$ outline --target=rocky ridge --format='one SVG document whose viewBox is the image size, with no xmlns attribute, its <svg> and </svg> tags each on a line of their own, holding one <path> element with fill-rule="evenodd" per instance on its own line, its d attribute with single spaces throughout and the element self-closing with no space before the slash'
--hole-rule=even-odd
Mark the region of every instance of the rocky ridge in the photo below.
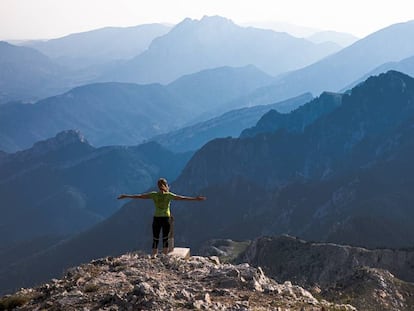
<svg viewBox="0 0 414 311">
<path fill-rule="evenodd" d="M 368 249 L 330 243 L 307 242 L 290 236 L 285 235 L 277 237 L 262 237 L 252 241 L 235 262 L 246 262 L 253 266 L 262 267 L 264 272 L 270 277 L 281 283 L 288 280 L 307 289 L 314 295 L 333 302 L 350 304 L 359 310 L 370 311 L 414 311 L 414 281 L 413 269 L 414 251 L 409 249 Z M 225 245 L 238 245 L 234 241 Z M 224 245 L 217 241 L 212 245 Z"/>
<path fill-rule="evenodd" d="M 54 279 L 50 282 L 36 288 L 22 289 L 15 294 L 6 296 L 0 299 L 0 310 L 14 309 L 19 310 L 184 310 L 188 309 L 221 310 L 356 310 L 353 306 L 345 304 L 339 305 L 315 298 L 310 292 L 288 281 L 280 284 L 266 276 L 261 268 L 255 268 L 246 263 L 235 265 L 220 262 L 216 256 L 206 257 L 194 256 L 187 260 L 171 256 L 163 256 L 153 259 L 146 255 L 138 253 L 129 253 L 118 257 L 106 257 L 68 270 L 65 276 L 60 280 Z"/>
</svg>

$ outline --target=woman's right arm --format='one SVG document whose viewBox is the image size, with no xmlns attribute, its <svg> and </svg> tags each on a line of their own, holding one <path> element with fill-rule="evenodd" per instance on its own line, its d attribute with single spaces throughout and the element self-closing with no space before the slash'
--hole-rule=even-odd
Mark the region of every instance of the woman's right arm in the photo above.
<svg viewBox="0 0 414 311">
<path fill-rule="evenodd" d="M 117 199 L 131 198 L 132 199 L 150 199 L 151 197 L 149 193 L 144 193 L 146 194 L 131 194 L 133 195 L 126 194 L 122 194 L 117 197 Z"/>
</svg>

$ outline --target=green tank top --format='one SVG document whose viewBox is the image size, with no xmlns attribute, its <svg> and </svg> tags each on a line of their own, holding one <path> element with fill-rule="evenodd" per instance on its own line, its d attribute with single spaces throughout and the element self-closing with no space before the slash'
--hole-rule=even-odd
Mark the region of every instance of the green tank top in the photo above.
<svg viewBox="0 0 414 311">
<path fill-rule="evenodd" d="M 151 198 L 154 202 L 155 208 L 155 212 L 154 216 L 157 217 L 170 217 L 171 213 L 170 212 L 170 202 L 177 196 L 173 193 L 169 192 L 163 193 L 154 191 L 149 193 Z"/>
</svg>

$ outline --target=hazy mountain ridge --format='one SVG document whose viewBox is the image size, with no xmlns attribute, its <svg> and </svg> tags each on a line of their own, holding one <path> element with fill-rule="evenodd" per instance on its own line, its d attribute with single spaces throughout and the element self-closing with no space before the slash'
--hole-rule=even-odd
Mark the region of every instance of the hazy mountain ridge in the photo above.
<svg viewBox="0 0 414 311">
<path fill-rule="evenodd" d="M 243 130 L 255 124 L 261 116 L 271 109 L 276 109 L 282 112 L 287 112 L 295 108 L 304 104 L 312 99 L 311 94 L 306 94 L 281 102 L 273 104 L 256 106 L 238 109 L 230 111 L 218 117 L 187 127 L 165 134 L 157 136 L 151 139 L 159 143 L 172 151 L 181 151 L 196 150 L 209 141 L 216 138 L 225 137 L 238 137 Z"/>
<path fill-rule="evenodd" d="M 367 79 L 370 76 L 378 75 L 382 73 L 384 73 L 388 71 L 393 70 L 401 72 L 411 76 L 414 76 L 414 56 L 412 56 L 397 62 L 388 62 L 376 68 L 372 71 L 366 74 L 362 77 L 343 89 L 343 91 L 345 91 L 353 87 Z"/>
<path fill-rule="evenodd" d="M 342 94 L 328 93 L 323 93 L 318 98 L 303 105 L 288 114 L 283 114 L 275 110 L 271 110 L 262 116 L 255 126 L 246 129 L 241 133 L 240 137 L 244 138 L 247 137 L 252 137 L 261 133 L 271 133 L 283 128 L 289 131 L 298 132 L 303 132 L 306 127 L 320 117 L 336 109 L 342 102 Z"/>
<path fill-rule="evenodd" d="M 227 107 L 235 107 L 227 104 L 227 100 L 236 97 L 257 86 L 265 84 L 269 81 L 270 77 L 251 66 L 240 68 L 232 68 L 226 67 L 202 72 L 180 79 L 168 86 L 163 86 L 158 84 L 148 85 L 141 85 L 121 83 L 108 83 L 92 84 L 75 88 L 64 94 L 47 98 L 33 105 L 13 104 L 0 105 L 0 149 L 8 152 L 30 147 L 36 141 L 52 137 L 62 130 L 73 129 L 79 129 L 87 136 L 89 141 L 95 146 L 124 144 L 125 145 L 134 145 L 159 134 L 171 131 L 191 121 L 199 120 L 202 115 L 215 115 L 217 110 Z M 209 78 L 215 82 L 206 83 Z M 196 87 L 197 93 L 192 89 Z M 199 95 L 201 100 L 196 100 Z"/>
<path fill-rule="evenodd" d="M 252 138 L 238 139 L 218 139 L 207 144 L 195 154 L 173 186 L 179 192 L 201 192 L 216 199 L 206 201 L 206 209 L 192 209 L 185 213 L 177 212 L 177 219 L 181 219 L 183 228 L 182 236 L 187 236 L 197 232 L 192 242 L 196 245 L 202 240 L 214 238 L 212 231 L 219 236 L 246 239 L 259 235 L 288 233 L 309 239 L 375 247 L 382 246 L 408 246 L 413 244 L 410 203 L 414 198 L 409 190 L 412 184 L 410 158 L 413 153 L 412 134 L 414 78 L 396 72 L 391 72 L 369 79 L 343 97 L 342 105 L 307 127 L 303 133 L 291 133 L 281 130 L 273 134 L 263 134 Z M 212 215 L 221 214 L 220 222 Z M 240 233 L 241 226 L 247 229 Z"/>
<path fill-rule="evenodd" d="M 0 124 L 1 134 L 4 138 L 3 143 L 0 148 L 7 151 L 13 151 L 17 149 L 27 148 L 37 141 L 51 137 L 62 130 L 79 129 L 87 136 L 89 141 L 94 145 L 137 144 L 147 137 L 175 127 L 186 120 L 182 117 L 184 109 L 179 101 L 161 85 L 147 85 L 143 86 L 132 84 L 107 83 L 89 85 L 73 89 L 67 93 L 40 101 L 33 105 L 15 104 L 8 104 L 0 106 Z M 172 111 L 176 111 L 177 118 L 170 117 Z M 18 124 L 24 124 L 24 127 L 17 127 Z"/>
<path fill-rule="evenodd" d="M 235 99 L 245 96 L 254 90 L 269 84 L 275 79 L 252 65 L 241 67 L 230 67 L 228 66 L 203 70 L 197 73 L 185 75 L 167 85 L 167 89 L 171 92 L 176 95 L 189 105 L 193 107 L 192 111 L 196 114 L 201 114 L 200 117 L 206 119 L 208 115 L 218 115 L 232 109 L 241 107 L 239 106 L 233 106 Z"/>
<path fill-rule="evenodd" d="M 306 39 L 311 41 L 315 43 L 332 42 L 341 46 L 342 47 L 346 47 L 354 43 L 360 39 L 348 33 L 342 33 L 334 31 L 320 31 L 306 37 Z"/>
<path fill-rule="evenodd" d="M 334 31 L 317 29 L 298 25 L 291 24 L 284 22 L 274 22 L 270 21 L 266 22 L 256 22 L 252 22 L 242 24 L 245 26 L 252 26 L 258 28 L 266 29 L 270 29 L 277 32 L 285 32 L 293 36 L 300 38 L 305 38 L 315 43 L 329 42 L 334 43 L 342 47 L 345 47 L 360 39 L 349 33 L 346 33 Z"/>
<path fill-rule="evenodd" d="M 278 33 L 268 30 L 239 27 L 230 20 L 217 16 L 206 16 L 199 20 L 192 20 L 188 18 L 177 25 L 167 34 L 154 40 L 148 50 L 114 71 L 104 75 L 103 81 L 112 80 L 124 82 L 153 83 L 151 82 L 168 83 L 183 75 L 196 72 L 205 69 L 226 66 L 232 66 L 237 67 L 252 64 L 264 71 L 273 75 L 304 66 L 313 62 L 335 51 L 331 49 L 327 50 L 325 46 L 316 45 L 304 39 L 299 39 L 284 33 Z"/>
<path fill-rule="evenodd" d="M 248 139 L 217 139 L 205 145 L 201 150 L 197 152 L 184 171 L 180 179 L 184 186 L 186 180 L 201 187 L 228 180 L 231 176 L 240 175 L 266 185 L 276 185 L 290 179 L 297 175 L 307 178 L 321 178 L 327 174 L 360 142 L 367 138 L 376 136 L 381 137 L 389 128 L 398 126 L 412 114 L 412 108 L 409 103 L 412 99 L 414 90 L 412 78 L 397 72 L 389 72 L 378 77 L 369 79 L 363 84 L 353 89 L 351 93 L 343 96 L 342 103 L 337 109 L 318 119 L 301 134 L 290 133 L 283 131 Z M 185 172 L 192 172 L 188 176 Z M 391 103 L 396 106 L 391 108 Z"/>
<path fill-rule="evenodd" d="M 275 102 L 307 92 L 311 92 L 316 97 L 323 91 L 338 92 L 377 67 L 391 61 L 399 61 L 403 59 L 414 55 L 414 46 L 409 39 L 414 35 L 414 20 L 410 22 L 395 24 L 375 32 L 364 38 L 357 41 L 353 44 L 308 66 L 301 69 L 286 73 L 280 75 L 274 84 L 257 90 L 247 97 L 251 101 L 261 97 L 261 93 L 265 93 L 268 100 Z"/>
<path fill-rule="evenodd" d="M 39 51 L 63 65 L 69 65 L 73 69 L 95 65 L 99 63 L 107 62 L 117 60 L 124 60 L 132 58 L 143 52 L 150 44 L 153 39 L 159 36 L 166 34 L 171 28 L 161 24 L 145 24 L 131 27 L 107 27 L 90 31 L 72 34 L 60 38 L 43 41 L 28 42 L 27 45 Z"/>
<path fill-rule="evenodd" d="M 53 62 L 46 56 L 31 48 L 15 46 L 5 42 L 0 42 L 0 104 L 15 100 L 33 100 L 33 98 L 38 98 L 47 94 L 52 90 L 59 89 L 60 85 L 63 81 L 64 70 L 59 66 Z"/>
</svg>

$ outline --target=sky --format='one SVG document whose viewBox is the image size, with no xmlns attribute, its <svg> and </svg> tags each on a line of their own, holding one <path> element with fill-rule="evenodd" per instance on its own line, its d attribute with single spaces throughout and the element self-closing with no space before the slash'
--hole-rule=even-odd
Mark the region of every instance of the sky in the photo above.
<svg viewBox="0 0 414 311">
<path fill-rule="evenodd" d="M 61 37 L 65 35 L 110 26 L 124 27 L 150 23 L 165 23 L 176 24 L 188 17 L 195 19 L 199 19 L 206 15 L 218 15 L 229 18 L 239 25 L 254 22 L 282 22 L 324 30 L 330 30 L 349 33 L 361 38 L 371 33 L 395 23 L 404 22 L 414 19 L 413 0 L 403 0 L 382 1 L 374 0 L 148 0 L 144 1 L 140 0 L 0 0 L 0 40 L 47 39 Z"/>
</svg>

